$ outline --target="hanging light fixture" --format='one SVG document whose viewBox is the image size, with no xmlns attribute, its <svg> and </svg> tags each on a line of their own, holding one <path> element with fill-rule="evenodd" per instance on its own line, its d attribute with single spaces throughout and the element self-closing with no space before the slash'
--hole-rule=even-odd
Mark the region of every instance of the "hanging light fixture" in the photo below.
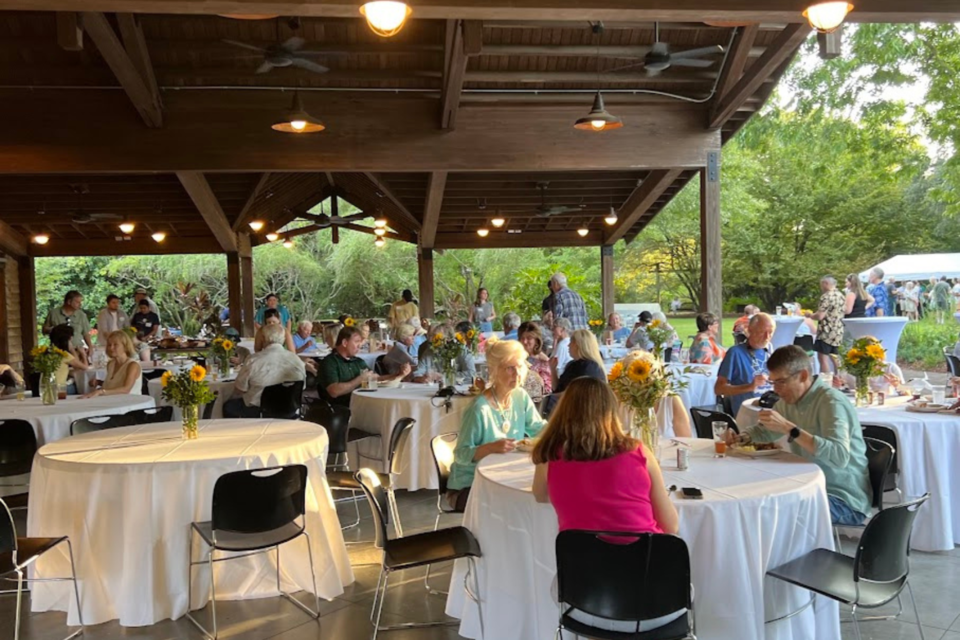
<svg viewBox="0 0 960 640">
<path fill-rule="evenodd" d="M 482 228 L 477 229 L 477 233 L 480 237 L 484 238 L 488 236 L 490 232 L 488 228 L 484 227 L 480 227 Z"/>
<path fill-rule="evenodd" d="M 166 237 L 166 233 L 161 231 L 152 233 L 152 239 L 158 243 L 162 243 Z"/>
<path fill-rule="evenodd" d="M 392 37 L 401 31 L 413 10 L 406 3 L 394 0 L 374 0 L 363 4 L 360 8 L 360 12 L 365 18 L 369 27 L 373 32 L 382 37 Z"/>
<path fill-rule="evenodd" d="M 381 237 L 385 235 L 386 231 L 386 229 L 381 227 L 378 227 L 373 230 L 376 235 Z"/>
<path fill-rule="evenodd" d="M 828 1 L 826 2 L 819 2 L 811 5 L 802 13 L 803 17 L 807 19 L 811 27 L 822 33 L 829 33 L 834 31 L 842 25 L 848 13 L 854 9 L 854 5 L 844 1 Z"/>
<path fill-rule="evenodd" d="M 119 228 L 124 234 L 128 235 L 132 234 L 135 229 L 135 223 L 129 221 L 129 220 L 125 220 L 119 224 Z"/>
<path fill-rule="evenodd" d="M 377 248 L 381 248 L 385 246 L 385 242 L 384 238 L 381 237 L 377 237 L 374 243 Z"/>
<path fill-rule="evenodd" d="M 605 224 L 613 226 L 618 220 L 618 216 L 613 206 L 611 206 L 608 213 L 604 218 Z"/>
<path fill-rule="evenodd" d="M 306 111 L 302 103 L 299 93 L 295 91 L 290 109 L 286 111 L 281 119 L 273 124 L 271 128 L 277 131 L 292 133 L 311 133 L 323 131 L 326 127 L 321 121 L 315 118 Z"/>
<path fill-rule="evenodd" d="M 275 232 L 270 232 L 265 235 L 265 237 L 269 242 L 273 242 L 279 239 L 279 235 Z"/>
<path fill-rule="evenodd" d="M 265 225 L 264 221 L 260 220 L 253 220 L 248 223 L 250 228 L 254 231 L 258 232 L 263 229 Z"/>
<path fill-rule="evenodd" d="M 50 238 L 49 235 L 41 233 L 34 236 L 33 240 L 36 244 L 43 245 L 47 244 Z"/>
<path fill-rule="evenodd" d="M 377 218 L 374 222 L 374 226 L 377 228 L 385 228 L 387 225 L 387 220 L 383 218 Z"/>
<path fill-rule="evenodd" d="M 580 130 L 596 131 L 597 132 L 621 128 L 623 124 L 622 120 L 618 117 L 611 114 L 606 110 L 601 92 L 598 90 L 595 97 L 592 109 L 586 116 L 582 117 L 575 122 L 574 127 Z"/>
<path fill-rule="evenodd" d="M 497 215 L 491 219 L 491 224 L 496 228 L 502 228 L 505 224 L 505 219 L 500 215 L 498 210 Z"/>
<path fill-rule="evenodd" d="M 578 235 L 581 237 L 586 237 L 589 233 L 589 229 L 585 227 L 580 227 L 577 231 Z"/>
<path fill-rule="evenodd" d="M 282 244 L 283 247 L 290 249 L 294 247 L 294 243 L 293 241 L 288 239 L 289 240 L 285 240 Z"/>
</svg>

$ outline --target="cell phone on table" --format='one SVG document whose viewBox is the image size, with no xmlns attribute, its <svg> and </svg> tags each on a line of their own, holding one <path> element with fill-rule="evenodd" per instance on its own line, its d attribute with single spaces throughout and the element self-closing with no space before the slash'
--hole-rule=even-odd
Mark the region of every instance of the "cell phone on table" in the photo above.
<svg viewBox="0 0 960 640">
<path fill-rule="evenodd" d="M 681 489 L 681 491 L 684 498 L 689 499 L 699 500 L 703 499 L 703 493 L 699 488 L 685 487 Z"/>
</svg>

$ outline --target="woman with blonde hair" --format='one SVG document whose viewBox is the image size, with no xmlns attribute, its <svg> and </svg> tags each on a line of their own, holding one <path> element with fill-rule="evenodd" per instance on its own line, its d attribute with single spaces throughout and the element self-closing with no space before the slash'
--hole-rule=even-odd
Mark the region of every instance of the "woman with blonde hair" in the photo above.
<svg viewBox="0 0 960 640">
<path fill-rule="evenodd" d="M 517 440 L 537 435 L 544 426 L 544 422 L 522 384 L 527 373 L 526 352 L 518 341 L 491 338 L 487 343 L 486 355 L 491 385 L 473 402 L 464 414 L 450 475 L 447 498 L 452 507 L 460 511 L 464 509 L 474 477 L 477 463 L 489 455 L 507 453 L 515 449 Z"/>
<path fill-rule="evenodd" d="M 323 338 L 324 342 L 331 350 L 335 349 L 338 335 L 343 326 L 339 323 L 327 324 L 323 329 Z"/>
<path fill-rule="evenodd" d="M 849 274 L 846 278 L 846 287 L 847 291 L 845 300 L 844 315 L 845 318 L 861 318 L 866 317 L 865 312 L 875 304 L 874 299 L 865 289 L 857 274 Z"/>
<path fill-rule="evenodd" d="M 585 329 L 579 329 L 572 333 L 569 347 L 571 360 L 564 369 L 562 374 L 558 376 L 555 367 L 552 371 L 553 385 L 553 393 L 562 393 L 573 380 L 582 377 L 590 377 L 606 383 L 606 375 L 597 340 L 593 333 Z"/>
<path fill-rule="evenodd" d="M 130 334 L 126 331 L 114 331 L 107 336 L 106 352 L 109 359 L 106 377 L 101 386 L 86 394 L 82 397 L 89 398 L 104 395 L 122 395 L 126 394 L 137 395 L 142 395 L 142 370 L 139 362 L 135 357 L 137 353 Z"/>
</svg>

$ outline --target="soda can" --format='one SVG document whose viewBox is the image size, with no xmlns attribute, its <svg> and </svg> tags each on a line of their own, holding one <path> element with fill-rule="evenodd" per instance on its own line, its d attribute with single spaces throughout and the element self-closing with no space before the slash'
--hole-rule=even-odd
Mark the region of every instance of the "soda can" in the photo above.
<svg viewBox="0 0 960 640">
<path fill-rule="evenodd" d="M 677 470 L 687 470 L 689 467 L 689 449 L 681 446 L 677 451 Z"/>
<path fill-rule="evenodd" d="M 877 397 L 877 404 L 880 405 L 884 405 L 885 401 L 885 393 L 883 392 L 878 392 Z"/>
<path fill-rule="evenodd" d="M 868 405 L 872 405 L 874 401 L 874 393 L 873 391 L 869 391 L 867 396 L 868 404 Z"/>
</svg>

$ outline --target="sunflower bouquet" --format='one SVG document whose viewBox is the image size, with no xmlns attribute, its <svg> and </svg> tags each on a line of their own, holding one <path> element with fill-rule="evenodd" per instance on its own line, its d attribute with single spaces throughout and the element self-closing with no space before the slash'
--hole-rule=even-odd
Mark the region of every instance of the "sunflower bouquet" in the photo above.
<svg viewBox="0 0 960 640">
<path fill-rule="evenodd" d="M 473 327 L 464 332 L 457 332 L 455 335 L 455 340 L 472 353 L 477 354 L 480 336 L 480 332 Z"/>
<path fill-rule="evenodd" d="M 216 398 L 205 379 L 207 372 L 205 368 L 199 365 L 195 365 L 189 369 L 186 369 L 176 374 L 168 370 L 161 376 L 162 398 L 167 402 L 180 408 L 182 412 L 183 435 L 185 439 L 197 439 L 198 433 L 199 407 L 212 401 Z"/>
<path fill-rule="evenodd" d="M 55 405 L 59 392 L 55 378 L 56 373 L 63 363 L 70 358 L 70 354 L 51 345 L 43 345 L 35 348 L 31 351 L 32 363 L 32 370 L 40 375 L 40 391 L 43 404 L 48 405 Z"/>
<path fill-rule="evenodd" d="M 672 326 L 665 322 L 658 319 L 655 319 L 647 325 L 646 330 L 647 335 L 653 346 L 652 353 L 658 360 L 662 357 L 664 346 L 673 341 L 675 332 Z"/>
<path fill-rule="evenodd" d="M 656 447 L 659 437 L 659 430 L 654 412 L 659 401 L 670 394 L 672 385 L 670 372 L 664 369 L 663 364 L 648 351 L 633 351 L 614 364 L 608 376 L 610 386 L 619 401 L 633 410 L 633 424 L 630 429 L 631 435 L 640 439 L 653 451 Z"/>
<path fill-rule="evenodd" d="M 219 372 L 222 377 L 229 373 L 230 359 L 235 353 L 236 346 L 234 342 L 227 337 L 221 336 L 214 339 L 211 345 L 211 349 L 213 354 L 217 360 L 219 365 Z"/>
<path fill-rule="evenodd" d="M 588 327 L 594 334 L 597 338 L 599 343 L 601 338 L 605 324 L 604 320 L 600 319 L 592 319 L 588 321 Z"/>
<path fill-rule="evenodd" d="M 435 361 L 439 361 L 444 377 L 444 383 L 449 386 L 454 383 L 457 368 L 456 361 L 467 347 L 466 342 L 466 336 L 458 332 L 453 338 L 448 338 L 442 332 L 438 332 L 431 340 L 431 346 L 433 350 Z"/>
<path fill-rule="evenodd" d="M 854 340 L 852 347 L 841 356 L 840 363 L 842 369 L 856 378 L 856 398 L 858 404 L 862 404 L 866 401 L 868 383 L 869 379 L 883 374 L 885 370 L 885 364 L 886 352 L 878 339 L 868 336 Z"/>
</svg>

